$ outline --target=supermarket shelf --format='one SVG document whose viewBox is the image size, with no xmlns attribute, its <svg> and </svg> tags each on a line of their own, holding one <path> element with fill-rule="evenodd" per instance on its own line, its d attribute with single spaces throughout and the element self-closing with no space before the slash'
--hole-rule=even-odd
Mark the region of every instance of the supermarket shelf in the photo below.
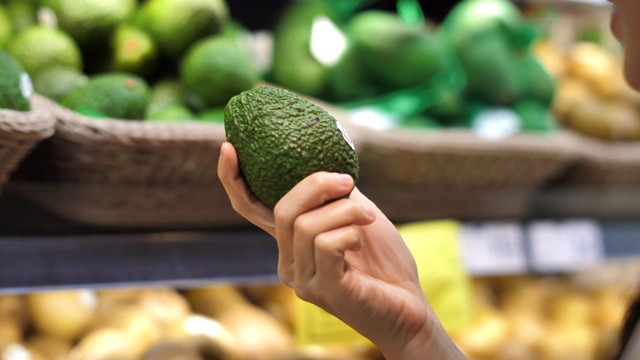
<svg viewBox="0 0 640 360">
<path fill-rule="evenodd" d="M 230 230 L 211 232 L 89 235 L 0 237 L 0 293 L 23 293 L 50 289 L 88 287 L 97 288 L 131 286 L 137 287 L 150 286 L 188 287 L 218 282 L 244 283 L 276 281 L 277 250 L 275 241 L 263 232 L 254 230 Z"/>
<path fill-rule="evenodd" d="M 55 218 L 13 198 L 8 192 L 0 198 L 0 293 L 26 293 L 52 289 L 89 287 L 94 288 L 164 286 L 183 288 L 219 282 L 244 283 L 277 281 L 277 245 L 271 237 L 257 228 L 178 230 L 162 232 L 148 230 L 104 229 L 80 227 Z M 570 271 L 597 264 L 605 260 L 640 256 L 640 222 L 635 219 L 609 219 L 549 217 L 523 220 L 486 220 L 461 222 L 461 235 L 459 241 L 463 264 L 472 275 L 489 275 L 531 273 L 549 273 Z"/>
<path fill-rule="evenodd" d="M 277 247 L 272 238 L 259 229 L 240 229 L 203 232 L 179 232 L 99 235 L 85 234 L 49 236 L 0 236 L 0 293 L 24 293 L 51 289 L 89 287 L 95 288 L 133 286 L 168 286 L 182 288 L 218 282 L 244 283 L 277 281 Z M 616 221 L 594 222 L 590 220 L 577 219 L 564 221 L 500 222 L 463 223 L 463 229 L 473 229 L 475 237 L 462 239 L 461 251 L 473 251 L 462 260 L 473 275 L 489 275 L 539 272 L 546 273 L 569 271 L 596 264 L 606 259 L 640 256 L 640 224 L 636 221 Z M 547 239 L 545 247 L 538 246 L 538 251 L 532 244 L 531 228 L 542 223 L 550 226 L 559 235 L 570 226 L 594 224 L 602 242 L 594 244 L 578 240 L 590 237 L 581 230 L 581 238 L 572 237 Z M 541 263 L 536 254 L 546 256 Z M 481 233 L 478 229 L 488 230 Z"/>
</svg>

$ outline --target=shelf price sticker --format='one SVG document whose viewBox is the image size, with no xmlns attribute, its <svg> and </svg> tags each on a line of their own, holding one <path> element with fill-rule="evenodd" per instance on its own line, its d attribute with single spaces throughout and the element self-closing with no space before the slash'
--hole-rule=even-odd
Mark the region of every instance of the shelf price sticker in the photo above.
<svg viewBox="0 0 640 360">
<path fill-rule="evenodd" d="M 479 224 L 466 224 L 462 227 L 460 243 L 465 267 L 472 275 L 487 275 L 518 274 L 527 272 L 527 261 L 524 238 L 524 230 L 520 224 L 513 222 L 486 222 Z"/>
<path fill-rule="evenodd" d="M 459 222 L 451 220 L 440 220 L 436 221 L 421 221 L 401 225 L 397 228 L 415 259 L 422 288 L 433 309 L 447 331 L 454 332 L 464 329 L 471 325 L 473 317 L 472 311 L 473 298 L 469 274 L 464 268 L 459 241 L 461 230 L 461 226 Z"/>
<path fill-rule="evenodd" d="M 538 221 L 530 223 L 528 229 L 528 234 L 530 245 L 530 258 L 532 270 L 540 272 L 560 272 L 577 270 L 595 265 L 604 260 L 605 256 L 604 242 L 601 229 L 598 223 L 592 220 L 579 220 L 553 221 Z"/>
</svg>

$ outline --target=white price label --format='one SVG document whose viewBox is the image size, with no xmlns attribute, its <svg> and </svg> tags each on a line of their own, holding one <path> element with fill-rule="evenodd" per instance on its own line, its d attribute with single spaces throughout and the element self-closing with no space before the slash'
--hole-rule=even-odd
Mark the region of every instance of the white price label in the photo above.
<svg viewBox="0 0 640 360">
<path fill-rule="evenodd" d="M 605 253 L 601 230 L 598 224 L 591 220 L 570 220 L 561 222 L 543 221 L 534 222 L 529 225 L 528 233 L 530 241 L 531 263 L 533 270 L 544 272 L 572 271 L 597 264 L 605 258 Z"/>
<path fill-rule="evenodd" d="M 472 275 L 491 275 L 524 273 L 527 269 L 527 265 L 524 244 L 524 235 L 522 227 L 518 223 L 504 222 L 490 222 L 477 225 L 467 224 L 463 226 L 461 237 L 461 243 L 463 259 L 466 268 Z"/>
</svg>

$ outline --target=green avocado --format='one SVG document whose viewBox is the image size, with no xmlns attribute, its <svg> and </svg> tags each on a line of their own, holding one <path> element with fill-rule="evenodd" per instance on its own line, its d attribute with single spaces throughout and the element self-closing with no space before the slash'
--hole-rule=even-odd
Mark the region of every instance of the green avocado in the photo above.
<svg viewBox="0 0 640 360">
<path fill-rule="evenodd" d="M 100 114 L 108 117 L 124 119 L 143 119 L 150 99 L 150 89 L 146 81 L 136 75 L 119 72 L 109 72 L 91 76 L 86 84 L 76 87 L 64 96 L 60 101 L 61 105 L 78 112 L 86 114 Z"/>
<path fill-rule="evenodd" d="M 261 202 L 272 208 L 293 187 L 300 181 L 312 173 L 320 171 L 337 172 L 349 174 L 357 181 L 359 170 L 359 164 L 357 154 L 352 142 L 340 124 L 327 111 L 290 91 L 270 86 L 261 86 L 241 93 L 233 97 L 225 107 L 224 122 L 227 140 L 234 145 L 237 152 L 240 170 L 249 188 Z"/>
<path fill-rule="evenodd" d="M 422 26 L 418 27 L 406 24 L 395 14 L 388 12 L 376 10 L 368 10 L 359 13 L 352 18 L 347 25 L 345 31 L 351 40 L 353 49 L 361 66 L 370 74 L 375 81 L 388 90 L 393 90 L 416 86 L 427 82 L 436 74 L 445 69 L 447 60 L 444 51 L 435 33 Z"/>
<path fill-rule="evenodd" d="M 31 84 L 31 80 L 20 63 L 15 59 L 4 51 L 0 50 L 0 109 L 8 109 L 20 111 L 30 111 L 30 96 L 32 91 Z"/>
</svg>

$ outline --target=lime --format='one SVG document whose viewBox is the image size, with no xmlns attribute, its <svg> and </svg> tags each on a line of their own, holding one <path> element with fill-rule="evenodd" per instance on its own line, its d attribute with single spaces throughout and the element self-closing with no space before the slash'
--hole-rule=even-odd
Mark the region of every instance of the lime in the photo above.
<svg viewBox="0 0 640 360">
<path fill-rule="evenodd" d="M 109 67 L 109 71 L 121 71 L 133 73 L 148 78 L 153 74 L 156 67 L 156 62 L 158 58 L 157 49 L 153 39 L 144 31 L 136 27 L 125 24 L 120 24 L 116 29 L 111 40 L 111 63 Z"/>
<path fill-rule="evenodd" d="M 191 105 L 196 108 L 224 106 L 230 98 L 253 87 L 259 79 L 259 72 L 250 54 L 233 40 L 227 37 L 215 36 L 201 40 L 197 43 L 186 53 L 183 61 L 180 66 L 180 76 L 186 90 L 193 94 Z"/>
<path fill-rule="evenodd" d="M 13 32 L 11 20 L 6 10 L 2 4 L 0 4 L 0 48 L 6 44 L 10 38 Z"/>
<path fill-rule="evenodd" d="M 183 105 L 173 104 L 146 114 L 146 119 L 150 121 L 165 121 L 190 120 L 195 118 L 194 113 L 187 107 Z"/>
<path fill-rule="evenodd" d="M 30 79 L 19 62 L 4 51 L 0 50 L 0 108 L 11 109 L 21 111 L 26 111 L 30 109 L 30 99 L 32 92 Z"/>
<path fill-rule="evenodd" d="M 137 4 L 137 0 L 111 0 L 107 1 L 101 0 L 42 0 L 42 5 L 46 6 L 52 9 L 57 16 L 59 27 L 71 35 L 81 47 L 92 47 L 101 46 L 116 27 L 124 21 L 130 18 L 136 8 Z"/>
<path fill-rule="evenodd" d="M 52 67 L 54 68 L 44 70 L 38 74 L 33 83 L 34 89 L 38 94 L 45 96 L 53 100 L 58 101 L 69 92 L 79 86 L 83 85 L 88 81 L 88 77 L 80 71 L 71 68 L 63 67 Z"/>
<path fill-rule="evenodd" d="M 149 103 L 147 113 L 151 113 L 171 105 L 185 105 L 185 93 L 184 88 L 179 79 L 171 78 L 164 78 L 153 83 L 151 90 L 151 94 Z"/>
<path fill-rule="evenodd" d="M 219 33 L 229 16 L 228 9 L 225 0 L 148 0 L 141 7 L 135 21 L 139 25 L 148 32 L 156 42 L 161 53 L 170 59 L 178 60 L 189 47 L 197 41 L 206 36 Z"/>
<path fill-rule="evenodd" d="M 80 51 L 77 45 L 69 35 L 58 29 L 42 25 L 35 25 L 24 30 L 18 34 L 11 40 L 7 46 L 8 52 L 20 62 L 31 76 L 35 78 L 43 70 L 55 67 L 66 67 L 80 71 L 82 70 L 82 59 Z"/>
<path fill-rule="evenodd" d="M 19 32 L 24 29 L 37 24 L 38 23 L 37 16 L 37 5 L 35 0 L 6 0 L 6 10 L 10 17 L 14 32 Z"/>
</svg>

